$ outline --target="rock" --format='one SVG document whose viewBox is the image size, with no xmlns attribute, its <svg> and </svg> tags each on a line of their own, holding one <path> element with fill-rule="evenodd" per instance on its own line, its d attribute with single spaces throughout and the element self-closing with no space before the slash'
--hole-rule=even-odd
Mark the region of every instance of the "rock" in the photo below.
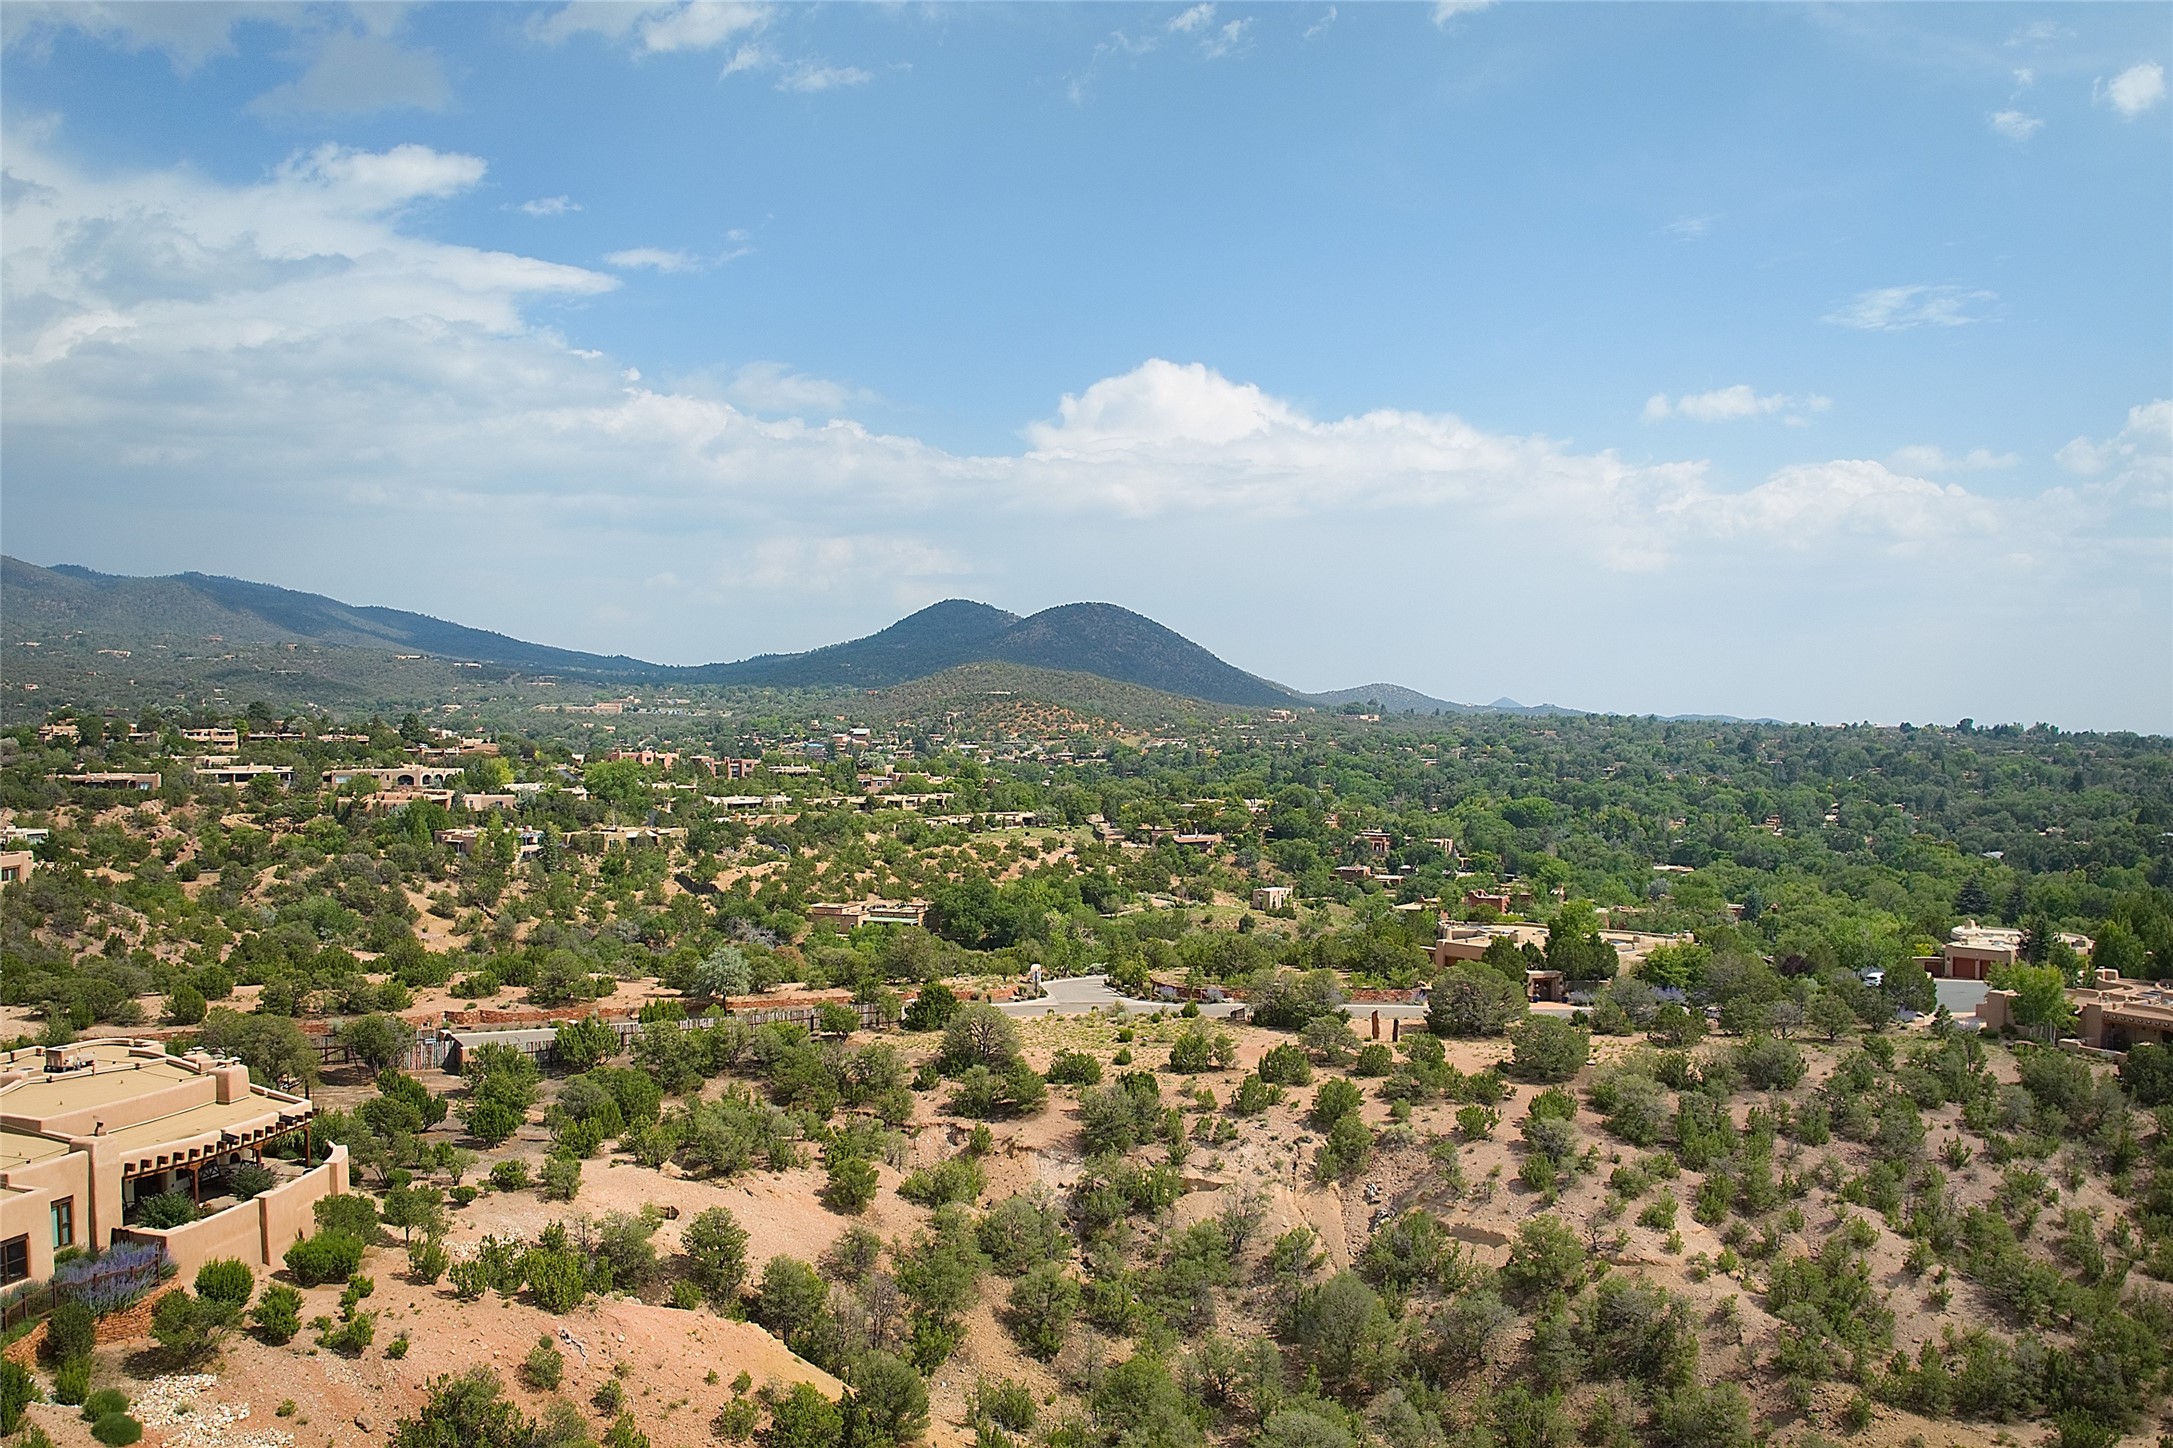
<svg viewBox="0 0 2173 1448">
<path fill-rule="evenodd" d="M 366 1416 L 358 1414 L 353 1419 L 354 1427 L 363 1432 L 368 1433 L 372 1431 L 372 1424 Z"/>
</svg>

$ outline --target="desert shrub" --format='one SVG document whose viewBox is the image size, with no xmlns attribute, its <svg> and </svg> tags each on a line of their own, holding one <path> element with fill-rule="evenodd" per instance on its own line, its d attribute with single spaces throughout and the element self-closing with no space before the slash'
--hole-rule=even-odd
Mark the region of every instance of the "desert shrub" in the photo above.
<svg viewBox="0 0 2173 1448">
<path fill-rule="evenodd" d="M 151 1325 L 152 1335 L 169 1356 L 182 1362 L 195 1362 L 213 1354 L 241 1312 L 238 1303 L 217 1301 L 193 1295 L 185 1290 L 175 1290 L 160 1298 L 155 1306 Z"/>
<path fill-rule="evenodd" d="M 1234 1043 L 1226 1033 L 1219 1032 L 1209 1033 L 1196 1027 L 1181 1033 L 1172 1044 L 1169 1063 L 1171 1071 L 1194 1074 L 1229 1066 L 1237 1059 Z"/>
<path fill-rule="evenodd" d="M 379 1223 L 376 1207 L 368 1198 L 357 1193 L 347 1192 L 323 1198 L 315 1203 L 312 1210 L 319 1232 L 351 1237 L 366 1243 L 375 1240 Z"/>
<path fill-rule="evenodd" d="M 164 1230 L 187 1225 L 199 1217 L 200 1211 L 186 1192 L 172 1191 L 141 1199 L 137 1203 L 137 1225 L 150 1230 Z"/>
<path fill-rule="evenodd" d="M 681 1234 L 681 1250 L 687 1255 L 687 1276 L 717 1300 L 734 1297 L 745 1280 L 747 1267 L 746 1254 L 747 1234 L 727 1207 L 706 1208 L 691 1220 Z"/>
<path fill-rule="evenodd" d="M 1337 1118 L 1329 1128 L 1316 1160 L 1316 1170 L 1323 1180 L 1348 1180 L 1364 1170 L 1370 1160 L 1375 1143 L 1375 1135 L 1355 1110 Z"/>
<path fill-rule="evenodd" d="M 1740 1387 L 1731 1382 L 1702 1387 L 1689 1385 L 1659 1396 L 1652 1405 L 1651 1422 L 1655 1438 L 1671 1448 L 1751 1448 L 1754 1442 L 1748 1398 Z"/>
<path fill-rule="evenodd" d="M 301 1328 L 300 1312 L 304 1301 L 301 1295 L 294 1287 L 274 1282 L 266 1287 L 251 1315 L 257 1333 L 267 1343 L 278 1345 L 291 1341 Z"/>
<path fill-rule="evenodd" d="M 539 1178 L 539 1193 L 547 1200 L 570 1202 L 578 1195 L 582 1174 L 582 1163 L 578 1157 L 565 1153 L 555 1152 L 545 1159 Z"/>
<path fill-rule="evenodd" d="M 1429 993 L 1426 1021 L 1429 1032 L 1437 1036 L 1471 1037 L 1500 1035 L 1513 1024 L 1525 1018 L 1529 1009 L 1527 992 L 1522 979 L 1514 980 L 1487 966 L 1465 961 L 1447 970 L 1435 980 Z"/>
<path fill-rule="evenodd" d="M 1026 1432 L 1033 1427 L 1038 1416 L 1035 1395 L 1025 1384 L 1010 1379 L 982 1380 L 978 1381 L 968 1398 L 969 1412 L 976 1421 L 985 1420 L 1011 1432 Z"/>
<path fill-rule="evenodd" d="M 81 1416 L 84 1421 L 94 1423 L 100 1419 L 115 1413 L 126 1413 L 129 1407 L 129 1400 L 126 1394 L 115 1388 L 103 1388 L 90 1393 L 82 1403 Z"/>
<path fill-rule="evenodd" d="M 54 1374 L 54 1399 L 62 1405 L 73 1406 L 83 1404 L 89 1397 L 92 1362 L 88 1357 L 80 1357 L 63 1362 Z"/>
<path fill-rule="evenodd" d="M 755 1304 L 755 1317 L 789 1344 L 817 1324 L 826 1310 L 829 1290 L 813 1267 L 792 1257 L 781 1255 L 770 1258 L 763 1271 Z"/>
<path fill-rule="evenodd" d="M 139 1421 L 125 1413 L 115 1413 L 100 1419 L 91 1427 L 91 1435 L 98 1442 L 110 1448 L 124 1448 L 139 1441 L 143 1434 L 143 1427 Z"/>
<path fill-rule="evenodd" d="M 1266 1110 L 1281 1098 L 1281 1088 L 1271 1085 L 1257 1075 L 1248 1075 L 1240 1081 L 1232 1095 L 1229 1105 L 1230 1112 L 1239 1115 L 1256 1115 Z"/>
<path fill-rule="evenodd" d="M 1544 1214 L 1528 1219 L 1520 1228 L 1501 1273 L 1502 1283 L 1517 1292 L 1530 1296 L 1549 1291 L 1567 1291 L 1581 1281 L 1586 1265 L 1586 1254 L 1574 1231 L 1554 1216 Z"/>
<path fill-rule="evenodd" d="M 969 1204 L 978 1198 L 985 1186 L 985 1175 L 980 1163 L 970 1156 L 960 1156 L 908 1174 L 898 1185 L 898 1194 L 910 1202 L 932 1208 L 951 1203 Z"/>
<path fill-rule="evenodd" d="M 1363 1098 L 1360 1088 L 1346 1078 L 1333 1077 L 1322 1083 L 1315 1094 L 1308 1115 L 1309 1122 L 1317 1129 L 1327 1129 L 1345 1117 L 1355 1114 L 1361 1107 Z"/>
<path fill-rule="evenodd" d="M 313 1236 L 295 1243 L 285 1251 L 284 1260 L 287 1269 L 302 1286 L 311 1286 L 341 1281 L 353 1274 L 362 1261 L 365 1248 L 360 1238 L 332 1231 L 321 1231 Z"/>
<path fill-rule="evenodd" d="M 251 1200 L 276 1186 L 278 1178 L 271 1170 L 253 1162 L 246 1162 L 232 1168 L 228 1175 L 228 1187 L 236 1198 L 243 1201 Z"/>
<path fill-rule="evenodd" d="M 1015 1061 L 996 1070 L 977 1064 L 966 1068 L 958 1075 L 956 1088 L 949 1102 L 949 1109 L 956 1114 L 983 1120 L 1029 1115 L 1040 1110 L 1046 1103 L 1047 1094 L 1043 1078 L 1021 1062 Z"/>
<path fill-rule="evenodd" d="M 50 1360 L 60 1363 L 68 1363 L 88 1357 L 95 1347 L 95 1318 L 90 1308 L 78 1301 L 63 1301 L 53 1311 L 48 1319 L 45 1353 Z"/>
<path fill-rule="evenodd" d="M 489 1181 L 494 1189 L 508 1192 L 525 1189 L 530 1185 L 530 1173 L 527 1161 L 516 1159 L 495 1162 L 489 1173 Z"/>
<path fill-rule="evenodd" d="M 845 1214 L 857 1214 L 873 1201 L 879 1189 L 879 1178 L 875 1166 L 864 1158 L 854 1154 L 834 1152 L 826 1155 L 826 1178 L 821 1198 L 828 1209 Z"/>
<path fill-rule="evenodd" d="M 988 1210 L 976 1228 L 977 1241 L 995 1269 L 1009 1276 L 1018 1276 L 1041 1264 L 1060 1261 L 1069 1255 L 1070 1240 L 1058 1203 L 1043 1190 L 1036 1190 L 1009 1197 Z"/>
<path fill-rule="evenodd" d="M 1806 1066 L 1802 1051 L 1794 1042 L 1771 1036 L 1759 1036 L 1740 1045 L 1734 1053 L 1737 1066 L 1746 1081 L 1755 1088 L 1765 1090 L 1787 1090 L 1798 1084 L 1805 1073 Z"/>
<path fill-rule="evenodd" d="M 410 1243 L 407 1249 L 410 1273 L 413 1280 L 424 1285 L 434 1284 L 443 1277 L 450 1264 L 450 1255 L 440 1237 L 429 1236 Z"/>
<path fill-rule="evenodd" d="M 962 1004 L 953 990 L 942 982 L 930 982 L 922 987 L 912 1002 L 908 1003 L 901 1018 L 901 1025 L 907 1030 L 919 1032 L 943 1030 Z"/>
<path fill-rule="evenodd" d="M 1304 1050 L 1295 1044 L 1285 1043 L 1272 1048 L 1263 1055 L 1256 1070 L 1260 1079 L 1270 1085 L 1301 1086 L 1311 1084 L 1312 1068 Z"/>
<path fill-rule="evenodd" d="M 1099 1059 L 1088 1053 L 1063 1049 L 1055 1054 L 1044 1079 L 1053 1084 L 1091 1086 L 1100 1084 L 1103 1073 Z"/>
<path fill-rule="evenodd" d="M 1365 1077 L 1380 1077 L 1388 1075 L 1394 1065 L 1394 1054 L 1387 1045 L 1377 1042 L 1371 1042 L 1359 1048 L 1351 1069 L 1354 1075 Z"/>
<path fill-rule="evenodd" d="M 43 1401 L 43 1393 L 30 1371 L 12 1359 L 0 1359 L 0 1435 L 13 1433 L 21 1421 L 24 1407 L 31 1403 Z"/>
<path fill-rule="evenodd" d="M 1082 1143 L 1088 1156 L 1109 1152 L 1121 1152 L 1162 1135 L 1166 1119 L 1156 1078 L 1149 1072 L 1126 1072 L 1112 1086 L 1092 1089 L 1081 1095 L 1080 1107 Z"/>
<path fill-rule="evenodd" d="M 1511 1032 L 1512 1052 L 1507 1067 L 1510 1074 L 1524 1080 L 1538 1082 L 1558 1082 L 1570 1080 L 1585 1066 L 1590 1054 L 1590 1033 L 1556 1017 L 1540 1016 L 1526 1020 Z"/>
<path fill-rule="evenodd" d="M 1077 1316 L 1082 1301 L 1080 1286 L 1059 1263 L 1045 1261 L 1020 1275 L 1009 1293 L 1003 1321 L 1014 1337 L 1029 1354 L 1045 1361 L 1054 1358 L 1064 1345 L 1071 1321 Z"/>
<path fill-rule="evenodd" d="M 1457 1131 L 1466 1139 L 1475 1141 L 1486 1139 L 1500 1122 L 1500 1113 L 1492 1107 L 1475 1104 L 1469 1104 L 1459 1108 L 1456 1114 Z"/>
<path fill-rule="evenodd" d="M 579 1255 L 568 1248 L 539 1246 L 526 1251 L 520 1259 L 521 1279 L 530 1298 L 541 1310 L 563 1315 L 579 1306 L 588 1293 L 588 1277 Z"/>
<path fill-rule="evenodd" d="M 237 1259 L 215 1259 L 205 1263 L 198 1271 L 194 1279 L 194 1289 L 200 1297 L 238 1308 L 247 1304 L 255 1289 L 255 1277 L 250 1267 Z"/>
<path fill-rule="evenodd" d="M 562 1381 L 564 1358 L 551 1335 L 547 1333 L 541 1336 L 525 1357 L 520 1370 L 523 1380 L 533 1389 L 544 1392 L 556 1391 Z"/>
</svg>

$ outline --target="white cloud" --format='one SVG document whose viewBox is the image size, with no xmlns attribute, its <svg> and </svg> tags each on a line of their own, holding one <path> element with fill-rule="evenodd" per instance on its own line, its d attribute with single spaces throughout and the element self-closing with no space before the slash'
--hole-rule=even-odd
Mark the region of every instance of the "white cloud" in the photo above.
<svg viewBox="0 0 2173 1448">
<path fill-rule="evenodd" d="M 2078 436 L 2060 449 L 2054 457 L 2067 471 L 2087 477 L 2113 473 L 2113 484 L 2163 498 L 2173 487 L 2173 400 L 2161 399 L 2132 408 L 2120 433 L 2102 441 Z"/>
<path fill-rule="evenodd" d="M 735 406 L 757 414 L 833 418 L 843 416 L 854 403 L 876 400 L 868 392 L 835 381 L 795 371 L 779 361 L 756 361 L 741 366 L 718 392 Z"/>
<path fill-rule="evenodd" d="M 1225 23 L 1205 37 L 1201 43 L 1202 52 L 1207 58 L 1214 59 L 1226 56 L 1241 46 L 1247 38 L 1253 21 L 1250 17 Z"/>
<path fill-rule="evenodd" d="M 771 68 L 781 63 L 778 55 L 768 47 L 758 43 L 751 42 L 741 45 L 720 71 L 720 79 L 736 74 L 755 70 Z"/>
<path fill-rule="evenodd" d="M 654 54 L 717 49 L 745 33 L 763 28 L 772 16 L 770 6 L 726 0 L 687 0 L 683 3 L 647 4 L 634 0 L 576 0 L 562 8 L 531 20 L 527 28 L 530 38 L 555 45 L 582 34 L 593 34 L 612 42 L 626 42 L 639 53 Z"/>
<path fill-rule="evenodd" d="M 1165 29 L 1173 33 L 1192 33 L 1199 32 L 1212 23 L 1216 10 L 1216 4 L 1204 3 L 1195 4 L 1167 22 Z"/>
<path fill-rule="evenodd" d="M 1797 425 L 1807 420 L 1807 414 L 1829 411 L 1831 399 L 1813 393 L 1800 399 L 1786 394 L 1761 395 L 1745 383 L 1697 394 L 1686 394 L 1672 400 L 1664 393 L 1649 397 L 1642 412 L 1648 422 L 1677 417 L 1703 422 L 1727 421 L 1778 415 Z"/>
<path fill-rule="evenodd" d="M 2126 119 L 2135 119 L 2152 109 L 2164 100 L 2166 94 L 2165 69 L 2157 62 L 2143 62 L 2128 68 L 2108 83 L 2100 83 L 2094 93 L 2102 100 L 2110 104 Z"/>
<path fill-rule="evenodd" d="M 215 0 L 84 0 L 80 3 L 12 3 L 0 8 L 0 44 L 43 58 L 60 32 L 71 30 L 129 51 L 165 51 L 177 73 L 190 74 L 212 59 L 234 54 L 233 30 L 240 24 L 265 24 L 295 33 L 294 56 L 306 62 L 300 75 L 258 96 L 247 108 L 260 115 L 284 117 L 308 114 L 358 115 L 407 108 L 442 111 L 452 102 L 452 91 L 438 56 L 430 50 L 403 45 L 396 38 L 405 25 L 405 7 L 393 4 L 356 4 L 338 8 L 287 3 L 227 3 Z"/>
<path fill-rule="evenodd" d="M 1982 320 L 1979 305 L 1997 300 L 1995 293 L 1945 284 L 1918 284 L 1872 289 L 1860 293 L 1821 319 L 1827 323 L 1858 330 L 1879 331 L 1906 330 L 1922 326 L 1956 327 Z"/>
<path fill-rule="evenodd" d="M 1329 5 L 1319 19 L 1307 28 L 1301 38 L 1309 40 L 1323 33 L 1335 23 L 1338 13 L 1337 5 Z"/>
<path fill-rule="evenodd" d="M 884 535 L 805 536 L 789 535 L 766 538 L 755 545 L 740 566 L 721 573 L 719 581 L 728 587 L 746 587 L 769 593 L 810 589 L 829 591 L 874 580 L 890 584 L 964 575 L 972 571 L 969 565 L 950 550 L 915 539 Z"/>
<path fill-rule="evenodd" d="M 2015 69 L 2012 73 L 2015 84 L 2018 91 L 2028 89 L 2034 86 L 2036 78 L 2034 68 L 2023 67 Z"/>
<path fill-rule="evenodd" d="M 60 30 L 72 30 L 132 52 L 155 49 L 166 53 L 177 73 L 189 74 L 213 57 L 233 54 L 232 31 L 236 24 L 246 21 L 294 28 L 306 22 L 302 5 L 265 3 L 129 3 L 125 0 L 72 0 L 68 3 L 13 3 L 0 6 L 0 44 L 42 55 Z"/>
<path fill-rule="evenodd" d="M 451 104 L 453 94 L 437 55 L 427 50 L 407 47 L 381 35 L 335 32 L 326 36 L 303 74 L 258 96 L 247 108 L 263 116 L 362 115 L 396 109 L 444 110 Z"/>
<path fill-rule="evenodd" d="M 2025 45 L 2044 44 L 2058 39 L 2073 38 L 2075 31 L 2049 20 L 2039 20 L 2019 28 L 2010 35 L 2006 43 L 2009 47 Z"/>
<path fill-rule="evenodd" d="M 776 83 L 776 90 L 794 93 L 816 93 L 868 84 L 873 78 L 870 72 L 855 66 L 834 66 L 803 62 L 788 69 Z"/>
<path fill-rule="evenodd" d="M 1475 13 L 1491 8 L 1496 0 L 1433 0 L 1432 17 L 1436 26 L 1445 26 L 1459 16 Z"/>
<path fill-rule="evenodd" d="M 2015 109 L 2006 109 L 1991 113 L 1988 117 L 1988 125 L 1998 134 L 2012 141 L 2021 142 L 2028 140 L 2044 127 L 2043 119 Z"/>
<path fill-rule="evenodd" d="M 1684 215 L 1668 223 L 1663 230 L 1680 241 L 1688 242 L 1701 239 L 1709 233 L 1716 218 L 1710 215 Z"/>
<path fill-rule="evenodd" d="M 2013 467 L 2021 461 L 2019 455 L 2011 452 L 1996 454 L 1987 449 L 1977 448 L 1959 456 L 1951 456 L 1935 445 L 1908 445 L 1893 451 L 1887 462 L 1895 470 L 1920 477 L 1947 472 L 1972 472 Z"/>
<path fill-rule="evenodd" d="M 1572 576 L 1699 578 L 1771 566 L 1861 582 L 1881 557 L 2086 558 L 2102 577 L 2106 550 L 2084 532 L 2141 490 L 2030 499 L 1984 497 L 1894 461 L 1809 460 L 1737 482 L 1696 457 L 1646 462 L 1533 434 L 1494 432 L 1451 412 L 1384 409 L 1317 418 L 1286 397 L 1199 364 L 1153 359 L 1064 395 L 1015 450 L 970 455 L 838 417 L 860 394 L 777 363 L 749 363 L 720 384 L 663 385 L 532 320 L 539 302 L 608 293 L 610 274 L 430 240 L 421 203 L 476 187 L 483 161 L 421 147 L 301 152 L 262 180 L 234 186 L 186 169 L 89 176 L 18 135 L 8 166 L 22 183 L 0 239 L 0 297 L 11 321 L 0 350 L 11 544 L 121 536 L 200 565 L 307 583 L 282 561 L 307 552 L 337 562 L 357 537 L 493 536 L 550 565 L 538 608 L 640 604 L 639 593 L 584 590 L 615 558 L 630 581 L 719 558 L 742 586 L 779 596 L 814 585 L 856 598 L 854 578 L 946 578 L 967 559 L 1030 560 L 1036 590 L 1103 575 L 1135 544 L 1203 558 L 1242 533 L 1247 569 L 1285 566 L 1332 533 L 1550 559 Z M 2095 450 L 2101 475 L 2164 482 L 2173 408 L 2155 403 Z M 2159 512 L 2120 513 L 2119 546 L 2164 538 Z M 1691 397 L 1687 415 L 1731 415 L 1733 388 Z M 1787 416 L 1748 387 L 1752 416 Z M 404 557 L 403 589 L 432 575 Z M 685 632 L 681 652 L 722 650 Z M 373 570 L 403 550 L 372 549 Z"/>
<path fill-rule="evenodd" d="M 634 270 L 651 270 L 667 273 L 689 272 L 703 269 L 705 264 L 701 259 L 683 250 L 648 247 L 635 247 L 608 253 L 603 260 L 615 268 Z"/>
<path fill-rule="evenodd" d="M 518 209 L 526 215 L 539 218 L 556 217 L 583 210 L 582 206 L 564 195 L 536 198 L 519 204 Z"/>
</svg>

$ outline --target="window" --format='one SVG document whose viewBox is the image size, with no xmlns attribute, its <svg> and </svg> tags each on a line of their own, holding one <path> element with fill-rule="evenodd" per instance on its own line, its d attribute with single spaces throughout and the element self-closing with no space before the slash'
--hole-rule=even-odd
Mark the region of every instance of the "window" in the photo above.
<svg viewBox="0 0 2173 1448">
<path fill-rule="evenodd" d="M 27 1279 L 29 1272 L 28 1234 L 0 1242 L 0 1286 L 6 1286 Z"/>
<path fill-rule="evenodd" d="M 74 1245 L 73 1197 L 54 1202 L 51 1208 L 53 1239 L 53 1245 L 56 1249 Z"/>
</svg>

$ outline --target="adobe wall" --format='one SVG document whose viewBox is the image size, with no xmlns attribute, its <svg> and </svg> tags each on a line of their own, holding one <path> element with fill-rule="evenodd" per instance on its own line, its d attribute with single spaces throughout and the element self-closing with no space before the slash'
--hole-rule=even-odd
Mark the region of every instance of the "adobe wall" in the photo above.
<svg viewBox="0 0 2173 1448">
<path fill-rule="evenodd" d="M 348 1153 L 345 1145 L 335 1145 L 324 1163 L 295 1180 L 201 1220 L 177 1228 L 158 1230 L 131 1228 L 115 1235 L 138 1241 L 161 1241 L 184 1282 L 191 1279 L 203 1263 L 220 1258 L 235 1258 L 260 1268 L 279 1268 L 287 1247 L 315 1232 L 314 1203 L 348 1189 Z"/>
</svg>

